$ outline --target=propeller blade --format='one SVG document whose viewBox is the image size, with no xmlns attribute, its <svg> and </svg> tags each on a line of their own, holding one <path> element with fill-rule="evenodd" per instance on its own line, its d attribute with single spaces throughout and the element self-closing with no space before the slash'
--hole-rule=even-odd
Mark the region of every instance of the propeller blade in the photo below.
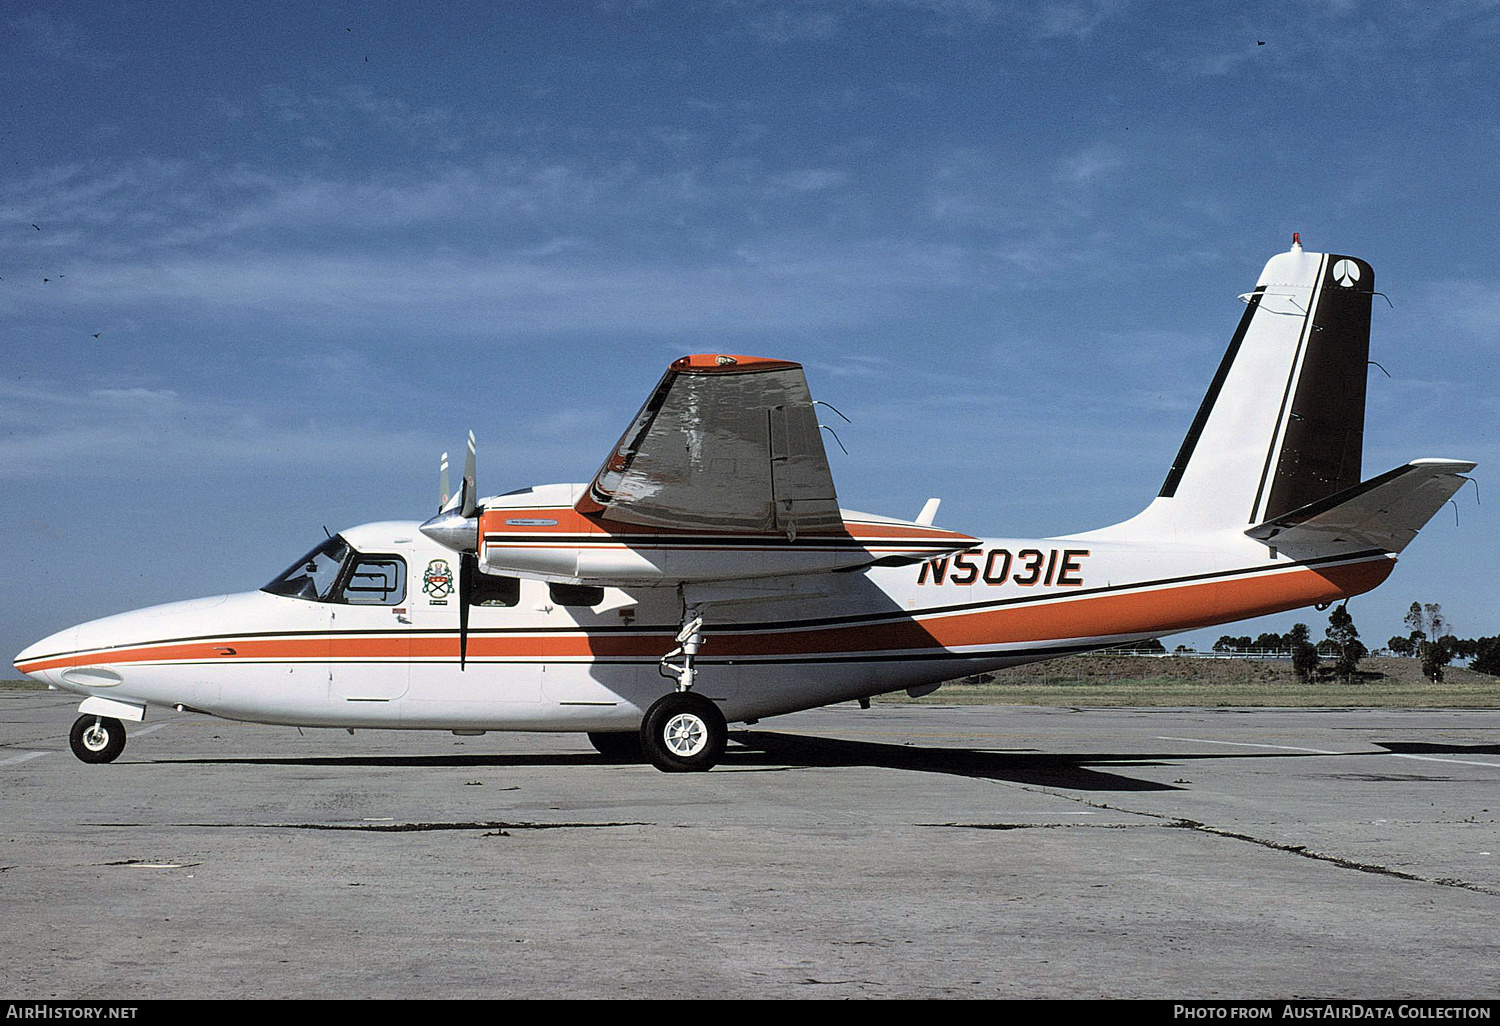
<svg viewBox="0 0 1500 1026">
<path fill-rule="evenodd" d="M 451 493 L 449 477 L 449 458 L 448 453 L 444 452 L 441 457 L 440 464 L 440 493 L 439 512 L 443 511 L 449 500 Z"/>
<path fill-rule="evenodd" d="M 447 495 L 446 453 L 444 457 L 442 485 L 446 497 L 439 513 L 457 512 L 464 518 L 473 517 L 476 507 L 475 482 L 476 473 L 475 442 L 473 432 L 469 431 L 464 470 L 458 493 Z"/>
<path fill-rule="evenodd" d="M 473 553 L 460 553 L 459 581 L 458 585 L 460 664 L 461 672 L 466 667 L 469 615 L 475 578 L 474 574 L 478 573 L 477 558 Z"/>
<path fill-rule="evenodd" d="M 476 494 L 476 462 L 474 434 L 471 429 L 468 434 L 462 489 L 463 498 L 461 512 L 465 518 L 475 516 L 477 499 Z"/>
</svg>

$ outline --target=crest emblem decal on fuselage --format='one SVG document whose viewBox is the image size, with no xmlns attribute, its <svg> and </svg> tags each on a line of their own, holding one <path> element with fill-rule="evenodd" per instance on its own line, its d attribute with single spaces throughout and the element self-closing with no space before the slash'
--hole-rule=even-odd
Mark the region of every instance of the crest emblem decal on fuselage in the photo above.
<svg viewBox="0 0 1500 1026">
<path fill-rule="evenodd" d="M 443 559 L 433 559 L 428 564 L 423 575 L 423 593 L 429 596 L 429 605 L 446 605 L 448 596 L 453 594 L 455 587 L 453 572 L 448 562 Z"/>
</svg>

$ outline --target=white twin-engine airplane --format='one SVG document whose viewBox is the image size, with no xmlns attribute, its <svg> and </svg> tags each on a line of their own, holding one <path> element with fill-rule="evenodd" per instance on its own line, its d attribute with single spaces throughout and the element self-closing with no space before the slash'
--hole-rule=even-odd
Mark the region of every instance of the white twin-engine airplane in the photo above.
<svg viewBox="0 0 1500 1026">
<path fill-rule="evenodd" d="M 440 513 L 426 522 L 367 523 L 327 539 L 260 590 L 147 608 L 70 627 L 27 648 L 14 662 L 25 675 L 84 696 L 71 747 L 83 762 L 111 762 L 126 743 L 121 720 L 142 721 L 151 704 L 246 721 L 302 726 L 582 732 L 606 756 L 645 758 L 664 771 L 708 770 L 724 753 L 728 724 L 904 689 L 918 697 L 959 676 L 1342 599 L 1377 587 L 1416 533 L 1465 481 L 1472 462 L 1425 458 L 1360 481 L 1373 270 L 1358 258 L 1304 252 L 1295 237 L 1292 249 L 1269 260 L 1158 497 L 1135 518 L 1096 531 L 1044 539 L 977 538 L 933 526 L 935 498 L 913 522 L 840 510 L 802 366 L 776 359 L 699 354 L 674 361 L 590 484 L 547 485 L 476 499 L 472 434 L 461 488 L 449 499 L 445 456 Z"/>
</svg>

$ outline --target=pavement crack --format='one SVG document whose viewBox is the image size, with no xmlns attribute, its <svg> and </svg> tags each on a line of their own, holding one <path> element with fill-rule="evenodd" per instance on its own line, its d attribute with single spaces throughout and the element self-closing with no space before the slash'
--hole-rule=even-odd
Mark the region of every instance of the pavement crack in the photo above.
<svg viewBox="0 0 1500 1026">
<path fill-rule="evenodd" d="M 1258 845 L 1267 848 L 1330 864 L 1340 868 L 1416 882 L 1467 890 L 1492 896 L 1500 897 L 1500 890 L 1453 878 L 1433 878 L 1407 872 L 1376 864 L 1364 863 L 1312 850 L 1303 845 L 1292 845 L 1214 827 L 1188 820 L 1180 820 L 1169 825 Z"/>
<path fill-rule="evenodd" d="M 923 823 L 918 826 L 1000 831 L 1038 829 L 1054 829 L 1069 828 L 1118 830 L 1156 828 L 1160 824 L 1150 823 L 1127 824 L 1059 822 L 1053 823 L 1015 823 L 949 822 L 947 823 Z"/>
<path fill-rule="evenodd" d="M 1040 792 L 1064 798 L 1095 809 L 1144 817 L 1171 829 L 1186 829 L 1248 843 L 1359 872 L 1439 886 L 1462 889 L 1500 898 L 1500 889 L 1449 877 L 1428 877 L 1370 863 L 1364 863 L 1312 850 L 1303 845 L 1282 843 L 1240 832 L 1210 826 L 1202 822 L 1166 814 L 1126 808 L 1046 790 Z M 1101 828 L 1111 824 L 1068 824 L 1033 824 L 1042 827 L 1066 826 Z M 1015 829 L 1020 827 L 1001 825 L 988 826 L 968 825 L 978 829 Z M 947 824 L 961 827 L 967 824 Z"/>
<path fill-rule="evenodd" d="M 461 821 L 457 822 L 367 823 L 196 823 L 172 824 L 179 827 L 220 828 L 238 828 L 399 833 L 418 832 L 485 830 L 528 830 L 581 829 L 649 826 L 649 823 L 632 821 L 576 822 Z"/>
</svg>

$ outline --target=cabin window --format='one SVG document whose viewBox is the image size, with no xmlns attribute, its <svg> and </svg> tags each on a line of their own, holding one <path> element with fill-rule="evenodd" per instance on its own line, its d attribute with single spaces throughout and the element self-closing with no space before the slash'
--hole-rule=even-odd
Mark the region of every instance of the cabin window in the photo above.
<svg viewBox="0 0 1500 1026">
<path fill-rule="evenodd" d="M 564 606 L 595 606 L 603 603 L 604 595 L 602 587 L 553 583 L 548 586 L 553 603 Z"/>
<path fill-rule="evenodd" d="M 404 599 L 406 586 L 406 565 L 403 559 L 393 556 L 360 556 L 353 563 L 345 583 L 341 590 L 337 600 L 349 604 L 372 605 L 397 605 Z"/>
<path fill-rule="evenodd" d="M 499 576 L 480 572 L 473 574 L 471 601 L 473 605 L 492 607 L 514 607 L 520 603 L 520 581 L 517 577 Z"/>
</svg>

